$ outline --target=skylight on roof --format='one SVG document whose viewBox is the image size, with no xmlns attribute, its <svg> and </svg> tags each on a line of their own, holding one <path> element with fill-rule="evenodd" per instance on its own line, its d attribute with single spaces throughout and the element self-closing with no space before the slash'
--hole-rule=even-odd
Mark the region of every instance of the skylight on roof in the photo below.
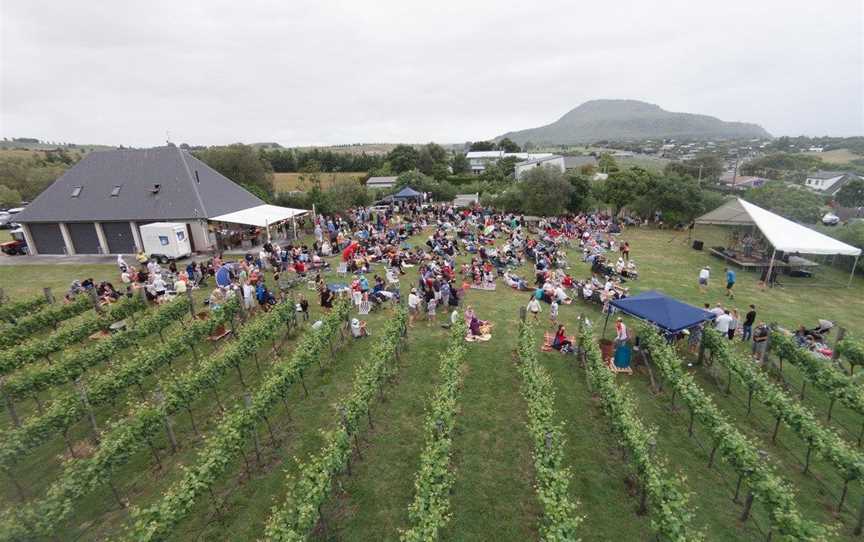
<svg viewBox="0 0 864 542">
<path fill-rule="evenodd" d="M 83 187 L 81 186 L 74 186 L 71 195 L 71 197 L 76 198 L 81 194 Z"/>
</svg>

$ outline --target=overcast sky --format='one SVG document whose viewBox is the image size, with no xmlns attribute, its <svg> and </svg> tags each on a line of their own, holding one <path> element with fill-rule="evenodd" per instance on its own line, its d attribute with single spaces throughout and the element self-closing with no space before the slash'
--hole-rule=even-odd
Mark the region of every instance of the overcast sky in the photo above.
<svg viewBox="0 0 864 542">
<path fill-rule="evenodd" d="M 668 110 L 714 115 L 724 120 L 758 122 L 774 135 L 864 135 L 864 0 L 778 0 L 562 2 L 448 1 L 183 1 L 1 0 L 0 5 L 0 135 L 70 142 L 146 146 L 163 144 L 168 130 L 172 141 L 199 144 L 272 141 L 292 145 L 368 142 L 460 142 L 494 137 L 506 131 L 547 124 L 582 102 L 597 98 L 645 99 Z"/>
</svg>

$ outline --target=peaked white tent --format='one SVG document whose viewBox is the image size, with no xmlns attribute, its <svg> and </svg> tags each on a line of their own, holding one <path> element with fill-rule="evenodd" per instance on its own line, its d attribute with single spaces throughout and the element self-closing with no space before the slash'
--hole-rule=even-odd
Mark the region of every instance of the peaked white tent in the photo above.
<svg viewBox="0 0 864 542">
<path fill-rule="evenodd" d="M 768 270 L 769 277 L 774 264 L 776 251 L 823 255 L 833 255 L 838 254 L 856 257 L 852 270 L 853 274 L 862 250 L 842 242 L 759 207 L 740 198 L 737 198 L 694 220 L 696 224 L 707 224 L 757 227 L 774 248 Z"/>
<path fill-rule="evenodd" d="M 270 239 L 270 235 L 269 226 L 291 219 L 293 224 L 296 237 L 296 218 L 310 212 L 306 210 L 284 207 L 266 204 L 256 206 L 214 217 L 209 220 L 213 221 L 249 225 L 259 227 L 266 228 L 268 240 Z"/>
</svg>

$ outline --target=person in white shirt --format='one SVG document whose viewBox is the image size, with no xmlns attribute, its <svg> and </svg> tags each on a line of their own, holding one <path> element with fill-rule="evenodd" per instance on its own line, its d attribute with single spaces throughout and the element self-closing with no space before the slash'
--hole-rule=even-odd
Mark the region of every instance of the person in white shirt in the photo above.
<svg viewBox="0 0 864 542">
<path fill-rule="evenodd" d="M 698 283 L 700 291 L 704 293 L 707 289 L 709 285 L 710 271 L 710 267 L 705 265 L 700 271 L 698 277 Z"/>
<path fill-rule="evenodd" d="M 253 310 L 255 305 L 255 290 L 253 286 L 248 282 L 244 282 L 242 289 L 242 293 L 243 301 L 245 308 L 249 311 Z"/>
<path fill-rule="evenodd" d="M 553 298 L 550 308 L 550 321 L 554 326 L 557 322 L 558 313 L 559 309 L 559 305 L 557 300 Z"/>
<path fill-rule="evenodd" d="M 538 316 L 541 311 L 541 308 L 538 300 L 532 295 L 527 307 L 528 312 L 532 314 L 535 320 L 537 320 Z"/>
<path fill-rule="evenodd" d="M 715 329 L 723 334 L 727 334 L 733 321 L 728 310 L 727 310 L 715 319 Z"/>
<path fill-rule="evenodd" d="M 420 299 L 416 292 L 416 288 L 412 288 L 412 289 L 408 297 L 409 319 L 412 324 L 419 311 Z"/>
</svg>

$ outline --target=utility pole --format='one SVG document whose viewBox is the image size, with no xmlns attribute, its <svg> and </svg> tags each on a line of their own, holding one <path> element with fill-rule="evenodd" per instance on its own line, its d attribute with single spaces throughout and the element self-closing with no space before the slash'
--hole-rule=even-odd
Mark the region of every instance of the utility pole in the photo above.
<svg viewBox="0 0 864 542">
<path fill-rule="evenodd" d="M 701 188 L 702 171 L 704 166 L 705 165 L 701 164 L 698 167 L 699 170 L 698 175 L 698 186 Z"/>
<path fill-rule="evenodd" d="M 734 188 L 735 185 L 737 180 L 737 173 L 739 160 L 738 155 L 736 152 L 736 157 L 735 164 L 733 172 L 732 187 Z"/>
</svg>

